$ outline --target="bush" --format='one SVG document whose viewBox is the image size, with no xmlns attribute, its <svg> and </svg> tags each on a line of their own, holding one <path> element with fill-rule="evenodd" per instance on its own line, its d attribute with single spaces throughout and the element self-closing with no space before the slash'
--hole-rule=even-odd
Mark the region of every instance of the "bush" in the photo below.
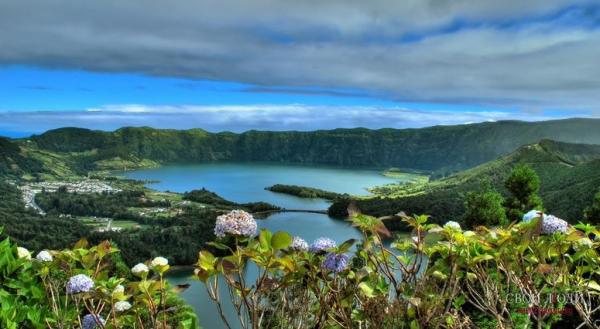
<svg viewBox="0 0 600 329">
<path fill-rule="evenodd" d="M 469 192 L 466 197 L 465 206 L 466 210 L 464 218 L 465 224 L 469 227 L 475 227 L 481 225 L 493 226 L 500 225 L 506 225 L 508 222 L 505 209 L 503 208 L 504 199 L 501 194 L 495 191 L 488 185 L 486 185 L 481 192 Z"/>
<path fill-rule="evenodd" d="M 12 329 L 21 328 L 148 328 L 198 328 L 195 313 L 174 294 L 169 289 L 162 275 L 169 267 L 165 259 L 158 258 L 148 265 L 138 265 L 138 269 L 146 269 L 136 273 L 135 279 L 128 270 L 127 277 L 121 277 L 123 264 L 119 262 L 118 251 L 107 240 L 93 247 L 88 247 L 86 241 L 80 241 L 74 248 L 61 251 L 42 251 L 34 259 L 25 248 L 15 246 L 8 238 L 0 242 L 0 328 Z"/>
<path fill-rule="evenodd" d="M 389 234 L 381 220 L 359 214 L 350 221 L 363 233 L 364 241 L 349 240 L 338 246 L 328 239 L 318 239 L 309 247 L 307 243 L 284 232 L 260 231 L 256 237 L 246 215 L 243 225 L 248 230 L 240 231 L 234 216 L 223 218 L 220 230 L 229 233 L 224 240 L 218 240 L 211 244 L 227 252 L 226 256 L 218 257 L 207 251 L 200 251 L 195 274 L 207 286 L 211 299 L 220 306 L 231 301 L 237 311 L 240 328 L 412 328 L 543 328 L 585 325 L 594 328 L 593 319 L 598 317 L 597 300 L 600 293 L 597 243 L 591 241 L 599 232 L 596 227 L 585 225 L 553 231 L 540 218 L 492 229 L 481 226 L 477 231 L 462 231 L 457 222 L 449 222 L 442 226 L 427 223 L 427 216 L 403 216 L 402 221 L 413 229 L 413 237 L 396 240 L 389 248 L 381 239 Z M 230 301 L 225 301 L 216 293 L 219 283 L 228 285 Z M 251 281 L 245 274 L 248 268 L 258 268 L 256 279 Z M 221 315 L 230 328 L 235 320 Z M 549 221 L 557 220 L 548 216 Z"/>
<path fill-rule="evenodd" d="M 509 220 L 513 221 L 520 220 L 525 212 L 531 209 L 542 209 L 542 201 L 538 194 L 540 186 L 540 179 L 536 172 L 528 165 L 524 164 L 520 164 L 515 167 L 505 182 L 505 187 L 508 189 L 512 196 L 507 201 L 506 207 Z"/>
</svg>

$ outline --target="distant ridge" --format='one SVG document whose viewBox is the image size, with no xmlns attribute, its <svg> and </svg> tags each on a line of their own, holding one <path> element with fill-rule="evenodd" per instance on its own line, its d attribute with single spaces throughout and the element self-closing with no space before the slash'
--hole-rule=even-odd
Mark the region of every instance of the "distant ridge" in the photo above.
<svg viewBox="0 0 600 329">
<path fill-rule="evenodd" d="M 124 159 L 146 159 L 161 163 L 216 161 L 220 160 L 241 161 L 266 161 L 290 163 L 319 164 L 384 168 L 389 167 L 411 168 L 438 172 L 439 176 L 473 167 L 509 153 L 520 146 L 548 139 L 573 143 L 600 144 L 600 119 L 576 119 L 570 119 L 538 122 L 504 121 L 452 126 L 439 126 L 415 129 L 387 129 L 370 130 L 366 128 L 322 130 L 308 132 L 294 131 L 277 132 L 265 131 L 250 131 L 239 134 L 227 132 L 211 133 L 201 129 L 183 130 L 125 127 L 112 132 L 96 131 L 78 128 L 64 128 L 52 130 L 31 138 L 39 148 L 57 152 L 74 152 L 95 151 L 93 155 L 86 156 L 86 161 L 91 165 L 97 161 L 115 158 Z"/>
</svg>

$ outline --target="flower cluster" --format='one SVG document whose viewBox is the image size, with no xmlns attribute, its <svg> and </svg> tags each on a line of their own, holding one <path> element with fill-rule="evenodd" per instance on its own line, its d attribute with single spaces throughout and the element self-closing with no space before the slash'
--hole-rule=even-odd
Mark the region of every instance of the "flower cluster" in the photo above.
<svg viewBox="0 0 600 329">
<path fill-rule="evenodd" d="M 298 251 L 306 251 L 309 249 L 309 245 L 308 244 L 305 240 L 297 236 L 293 238 L 291 246 L 291 249 Z"/>
<path fill-rule="evenodd" d="M 93 314 L 88 314 L 83 317 L 82 322 L 82 328 L 85 329 L 94 329 L 100 327 L 104 327 L 105 323 L 106 323 L 104 319 L 99 315 L 94 316 Z"/>
<path fill-rule="evenodd" d="M 154 258 L 151 263 L 151 266 L 155 267 L 158 266 L 164 266 L 168 265 L 168 261 L 166 258 L 162 257 L 159 256 Z"/>
<path fill-rule="evenodd" d="M 461 228 L 460 224 L 454 221 L 449 221 L 444 224 L 444 228 L 450 228 L 456 230 L 461 230 Z"/>
<path fill-rule="evenodd" d="M 138 275 L 138 276 L 149 272 L 149 268 L 144 264 L 142 263 L 138 263 L 132 268 L 132 272 L 134 275 Z"/>
<path fill-rule="evenodd" d="M 558 232 L 565 233 L 568 229 L 569 224 L 564 220 L 559 218 L 552 215 L 544 216 L 542 224 L 541 233 L 549 235 Z"/>
<path fill-rule="evenodd" d="M 316 239 L 312 244 L 309 249 L 311 252 L 315 253 L 328 250 L 328 249 L 335 248 L 337 245 L 335 241 L 329 238 L 323 237 Z"/>
<path fill-rule="evenodd" d="M 53 259 L 53 257 L 48 250 L 42 250 L 36 255 L 36 259 L 39 261 L 44 262 L 51 262 Z"/>
<path fill-rule="evenodd" d="M 94 281 L 88 276 L 84 274 L 79 274 L 70 278 L 67 283 L 66 290 L 67 294 L 73 294 L 85 292 L 89 292 L 94 286 Z"/>
<path fill-rule="evenodd" d="M 238 236 L 252 237 L 252 236 L 256 235 L 257 228 L 257 224 L 252 215 L 242 210 L 233 210 L 227 214 L 219 216 L 217 218 L 214 231 L 215 236 L 220 238 L 224 237 L 228 234 Z"/>
<path fill-rule="evenodd" d="M 337 273 L 344 271 L 348 265 L 349 257 L 345 254 L 328 253 L 323 263 L 322 267 L 327 270 Z"/>
<path fill-rule="evenodd" d="M 116 312 L 124 312 L 130 309 L 132 306 L 129 302 L 125 301 L 119 301 L 114 304 L 114 308 Z"/>
<path fill-rule="evenodd" d="M 114 294 L 120 294 L 118 293 L 123 294 L 125 291 L 125 289 L 123 285 L 120 284 L 116 286 L 113 291 Z"/>
</svg>

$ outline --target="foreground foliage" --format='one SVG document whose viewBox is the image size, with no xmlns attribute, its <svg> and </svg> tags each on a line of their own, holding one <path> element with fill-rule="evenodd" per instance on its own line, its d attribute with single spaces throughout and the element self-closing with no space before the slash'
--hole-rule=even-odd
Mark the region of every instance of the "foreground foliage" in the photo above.
<svg viewBox="0 0 600 329">
<path fill-rule="evenodd" d="M 526 215 L 523 222 L 495 228 L 480 227 L 473 231 L 463 231 L 457 223 L 449 222 L 442 226 L 427 223 L 427 216 L 402 216 L 402 221 L 412 228 L 413 238 L 398 240 L 388 245 L 383 240 L 389 233 L 381 221 L 361 214 L 350 220 L 363 234 L 363 241 L 349 240 L 338 246 L 328 238 L 319 239 L 311 245 L 284 232 L 261 231 L 255 235 L 245 216 L 242 230 L 233 222 L 236 216 L 224 221 L 219 230 L 229 234 L 212 244 L 229 252 L 228 256 L 218 257 L 207 251 L 200 251 L 195 274 L 206 286 L 210 296 L 220 308 L 232 301 L 239 320 L 221 317 L 230 329 L 239 326 L 243 328 L 536 328 L 600 327 L 592 320 L 599 316 L 600 274 L 598 244 L 594 239 L 600 232 L 592 225 L 564 226 L 560 219 L 534 211 Z M 256 269 L 256 275 L 248 275 L 250 269 Z M 222 291 L 220 285 L 226 285 L 226 292 Z"/>
<path fill-rule="evenodd" d="M 80 241 L 74 248 L 61 251 L 42 250 L 33 260 L 27 249 L 15 245 L 7 238 L 0 243 L 0 328 L 12 329 L 21 328 L 57 328 L 62 329 L 81 328 L 85 329 L 104 328 L 198 328 L 196 317 L 192 310 L 170 291 L 163 277 L 164 272 L 170 268 L 166 259 L 158 257 L 147 264 L 138 264 L 130 271 L 119 258 L 118 250 L 106 241 L 90 248 L 85 241 Z"/>
</svg>

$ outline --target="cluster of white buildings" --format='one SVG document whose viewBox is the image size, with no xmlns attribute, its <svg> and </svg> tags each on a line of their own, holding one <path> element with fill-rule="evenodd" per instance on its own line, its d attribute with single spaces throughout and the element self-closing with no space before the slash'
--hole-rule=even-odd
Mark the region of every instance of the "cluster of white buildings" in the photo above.
<svg viewBox="0 0 600 329">
<path fill-rule="evenodd" d="M 122 190 L 113 187 L 101 181 L 89 179 L 75 182 L 42 182 L 28 183 L 20 186 L 22 193 L 22 197 L 26 207 L 32 208 L 42 215 L 46 213 L 35 203 L 35 195 L 43 191 L 44 190 L 48 192 L 54 192 L 64 186 L 68 192 L 87 193 L 118 192 Z"/>
</svg>

